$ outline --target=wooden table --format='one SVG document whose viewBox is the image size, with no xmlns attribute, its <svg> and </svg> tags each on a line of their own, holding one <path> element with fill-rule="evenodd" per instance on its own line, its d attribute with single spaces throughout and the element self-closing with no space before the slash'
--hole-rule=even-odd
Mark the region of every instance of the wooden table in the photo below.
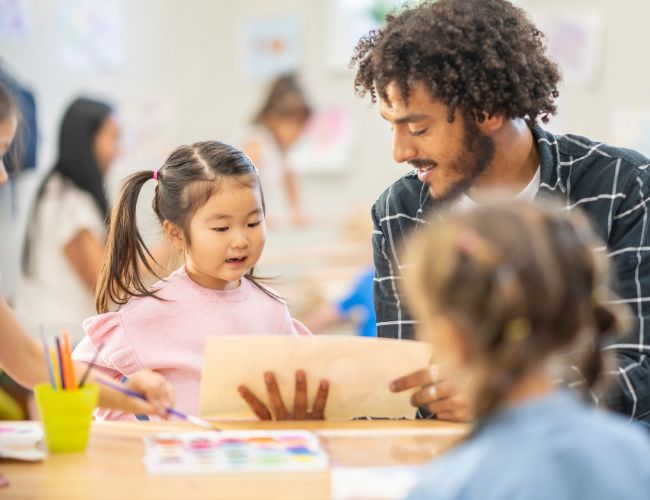
<svg viewBox="0 0 650 500">
<path fill-rule="evenodd" d="M 293 472 L 224 474 L 203 476 L 153 476 L 146 473 L 142 460 L 144 451 L 143 436 L 156 432 L 190 430 L 187 424 L 174 422 L 154 423 L 99 422 L 93 424 L 89 446 L 85 454 L 51 454 L 44 462 L 30 463 L 11 461 L 0 461 L 0 472 L 11 483 L 9 488 L 0 490 L 0 499 L 129 499 L 232 498 L 261 499 L 268 498 L 291 499 L 330 498 L 330 474 L 328 470 L 312 472 Z M 465 425 L 426 421 L 379 421 L 324 422 L 218 422 L 221 429 L 307 429 L 317 432 L 329 454 L 331 466 L 352 467 L 409 465 L 425 463 L 464 436 L 468 429 Z"/>
</svg>

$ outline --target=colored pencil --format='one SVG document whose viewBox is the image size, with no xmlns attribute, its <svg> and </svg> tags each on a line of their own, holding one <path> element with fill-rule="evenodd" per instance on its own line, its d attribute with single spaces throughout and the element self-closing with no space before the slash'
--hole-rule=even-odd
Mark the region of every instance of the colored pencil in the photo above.
<svg viewBox="0 0 650 500">
<path fill-rule="evenodd" d="M 84 384 L 86 379 L 89 374 L 92 367 L 95 363 L 97 359 L 105 344 L 103 342 L 98 348 L 92 360 L 88 365 L 82 377 L 79 382 L 79 388 L 83 387 Z"/>
<path fill-rule="evenodd" d="M 50 360 L 53 367 L 53 372 L 55 383 L 57 389 L 61 387 L 59 372 L 57 364 L 57 357 L 54 346 L 48 346 Z"/>
<path fill-rule="evenodd" d="M 63 360 L 64 358 L 61 344 L 60 340 L 58 336 L 55 337 L 56 350 L 61 381 L 61 388 L 66 390 L 67 386 L 67 382 L 65 378 L 66 377 L 65 372 L 65 368 Z"/>
<path fill-rule="evenodd" d="M 168 407 L 167 412 L 172 415 L 189 422 L 200 427 L 218 431 L 219 429 L 215 428 L 209 421 L 190 415 L 188 415 L 178 410 Z M 142 400 L 147 401 L 145 395 L 126 388 L 125 387 L 100 378 L 94 379 L 99 383 L 131 397 L 137 398 Z"/>
<path fill-rule="evenodd" d="M 56 381 L 54 375 L 52 363 L 50 356 L 50 354 L 42 325 L 39 329 L 40 331 L 40 335 L 43 346 L 44 354 L 48 371 L 48 376 L 50 384 L 53 390 L 57 389 Z"/>
<path fill-rule="evenodd" d="M 66 380 L 68 383 L 68 389 L 73 390 L 77 390 L 77 381 L 73 363 L 71 355 L 71 346 L 69 333 L 67 330 L 63 332 L 63 344 L 65 361 L 66 369 Z"/>
</svg>

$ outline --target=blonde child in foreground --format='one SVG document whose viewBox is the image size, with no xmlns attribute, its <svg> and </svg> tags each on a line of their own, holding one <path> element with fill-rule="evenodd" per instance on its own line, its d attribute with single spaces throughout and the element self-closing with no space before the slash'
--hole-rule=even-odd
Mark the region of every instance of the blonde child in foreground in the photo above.
<svg viewBox="0 0 650 500">
<path fill-rule="evenodd" d="M 98 287 L 96 305 L 100 315 L 87 319 L 83 325 L 87 335 L 75 349 L 73 357 L 79 361 L 91 362 L 100 343 L 106 345 L 95 364 L 116 379 L 143 369 L 154 370 L 164 375 L 175 388 L 178 409 L 193 416 L 199 414 L 199 393 L 206 336 L 241 334 L 311 335 L 305 327 L 291 318 L 286 304 L 271 290 L 260 284 L 252 271 L 262 253 L 266 236 L 263 196 L 256 169 L 248 157 L 237 149 L 217 141 L 206 141 L 176 148 L 158 170 L 139 171 L 124 181 L 111 218 L 107 253 Z M 169 241 L 184 254 L 185 264 L 166 279 L 148 289 L 143 282 L 142 265 L 153 271 L 147 258 L 149 254 L 136 224 L 136 208 L 141 187 L 150 180 L 157 183 L 153 201 L 153 209 Z M 265 376 L 274 417 L 279 418 L 322 418 L 328 391 L 327 382 L 321 382 L 312 411 L 307 413 L 301 402 L 299 410 L 288 412 L 283 404 L 277 404 L 277 385 L 272 375 Z M 249 390 L 242 387 L 240 393 L 260 418 L 272 418 L 271 414 Z M 304 372 L 296 374 L 296 386 L 306 393 Z M 102 418 L 134 418 L 130 415 L 100 412 Z M 120 304 L 119 311 L 109 311 L 110 303 Z"/>
<path fill-rule="evenodd" d="M 48 378 L 45 358 L 41 344 L 26 333 L 17 321 L 13 312 L 2 297 L 0 297 L 0 368 L 4 370 L 16 381 L 26 387 L 32 387 L 39 383 L 47 382 Z M 100 385 L 99 405 L 124 411 L 143 413 L 155 413 L 165 417 L 165 408 L 173 404 L 173 394 L 170 385 L 158 374 L 148 371 L 133 374 L 126 385 L 129 389 L 146 394 L 148 401 L 143 401 L 132 398 Z M 15 137 L 20 119 L 20 114 L 15 101 L 6 87 L 0 84 L 0 185 L 4 184 L 8 179 L 4 164 L 3 157 Z M 77 374 L 81 374 L 84 367 L 80 365 L 77 368 Z"/>
<path fill-rule="evenodd" d="M 558 210 L 545 210 L 523 202 L 488 205 L 448 217 L 417 235 L 408 245 L 405 289 L 412 312 L 420 321 L 420 336 L 431 340 L 437 353 L 464 382 L 478 422 L 469 439 L 432 464 L 408 498 L 415 499 L 541 499 L 568 500 L 587 497 L 591 500 L 629 498 L 647 495 L 650 490 L 650 443 L 646 431 L 617 415 L 588 406 L 575 392 L 554 385 L 568 352 L 579 353 L 583 392 L 594 395 L 604 367 L 601 351 L 604 339 L 619 330 L 619 319 L 602 300 L 605 283 L 605 265 L 592 250 L 597 244 L 585 220 Z"/>
</svg>

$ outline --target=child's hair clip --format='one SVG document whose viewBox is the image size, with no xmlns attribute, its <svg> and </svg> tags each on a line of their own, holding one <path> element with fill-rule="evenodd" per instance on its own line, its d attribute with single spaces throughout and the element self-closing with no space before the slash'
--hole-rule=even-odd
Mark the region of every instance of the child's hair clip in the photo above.
<svg viewBox="0 0 650 500">
<path fill-rule="evenodd" d="M 158 177 L 159 169 L 154 169 L 153 172 L 153 179 L 156 181 L 158 181 Z"/>
<path fill-rule="evenodd" d="M 593 290 L 592 295 L 592 300 L 597 304 L 602 304 L 602 303 L 607 301 L 608 299 L 608 291 L 606 287 L 602 286 L 598 286 Z"/>
<path fill-rule="evenodd" d="M 460 250 L 465 253 L 469 255 L 474 255 L 476 248 L 480 246 L 482 242 L 480 236 L 474 231 L 470 229 L 464 229 L 458 236 L 457 241 L 457 245 Z"/>
<path fill-rule="evenodd" d="M 505 337 L 508 342 L 513 343 L 517 343 L 522 341 L 529 336 L 532 328 L 530 321 L 527 317 L 520 316 L 513 319 L 508 322 L 505 328 Z"/>
<path fill-rule="evenodd" d="M 488 266 L 497 265 L 499 258 L 499 253 L 490 242 L 484 238 L 473 229 L 465 228 L 458 234 L 456 244 L 459 251 L 464 254 L 475 259 L 482 264 Z"/>
</svg>

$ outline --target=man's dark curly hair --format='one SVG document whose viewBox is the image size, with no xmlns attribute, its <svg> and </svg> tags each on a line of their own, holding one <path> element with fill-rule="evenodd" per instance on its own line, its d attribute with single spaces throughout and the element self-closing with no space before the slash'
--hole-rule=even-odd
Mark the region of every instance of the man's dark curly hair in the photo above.
<svg viewBox="0 0 650 500">
<path fill-rule="evenodd" d="M 387 101 L 386 88 L 392 81 L 397 85 L 404 100 L 408 101 L 410 85 L 416 82 L 424 83 L 434 98 L 442 101 L 449 109 L 448 119 L 451 123 L 457 109 L 465 116 L 475 116 L 481 123 L 485 115 L 503 115 L 507 118 L 526 118 L 531 127 L 539 117 L 546 124 L 550 115 L 556 112 L 557 85 L 560 80 L 559 67 L 545 55 L 544 35 L 530 20 L 523 10 L 504 0 L 440 0 L 434 3 L 426 2 L 387 16 L 385 26 L 359 39 L 350 66 L 357 66 L 354 89 L 359 96 L 369 93 L 373 103 L 378 97 Z"/>
</svg>

